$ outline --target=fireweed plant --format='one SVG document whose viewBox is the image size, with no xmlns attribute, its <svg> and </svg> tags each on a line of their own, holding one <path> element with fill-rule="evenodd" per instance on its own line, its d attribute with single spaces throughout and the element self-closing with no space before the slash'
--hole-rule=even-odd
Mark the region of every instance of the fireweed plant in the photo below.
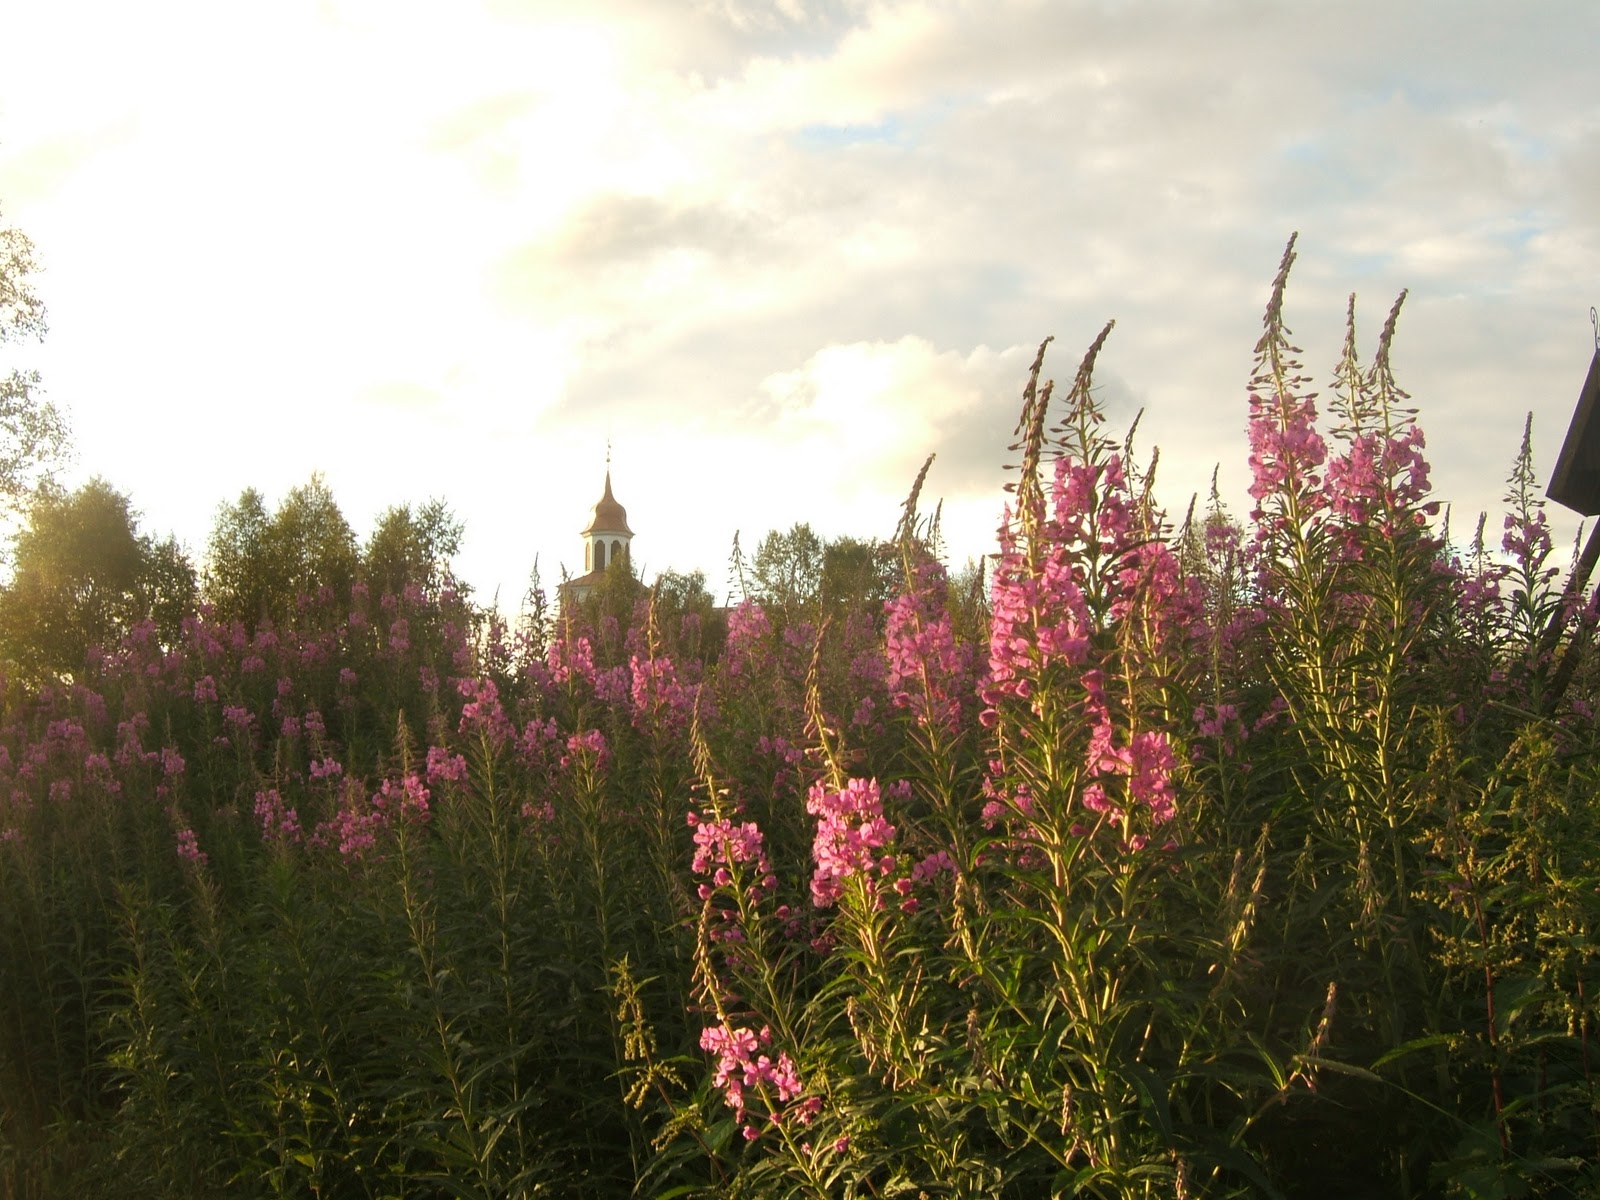
<svg viewBox="0 0 1600 1200">
<path fill-rule="evenodd" d="M 899 563 L 893 599 L 712 609 L 610 578 L 599 603 L 533 608 L 513 630 L 442 587 L 307 597 L 292 620 L 250 631 L 200 612 L 169 645 L 145 625 L 46 687 L 7 683 L 0 723 L 0 1196 L 604 1197 L 1593 1195 L 1600 1147 L 1596 1085 L 1596 673 L 1585 651 L 1570 682 L 1555 678 L 1595 601 L 1559 576 L 1526 433 L 1508 479 L 1508 516 L 1457 547 L 1429 487 L 1424 435 L 1391 363 L 1399 302 L 1363 361 L 1353 303 L 1326 395 L 1314 394 L 1284 319 L 1292 240 L 1272 287 L 1244 406 L 1251 508 L 1236 518 L 1216 490 L 1174 525 L 1156 500 L 1156 465 L 1107 428 L 1092 382 L 1108 324 L 1059 396 L 1037 355 L 1024 388 L 1008 514 L 990 563 L 953 580 L 939 561 L 938 517 L 918 514 L 923 466 L 880 561 Z"/>
</svg>

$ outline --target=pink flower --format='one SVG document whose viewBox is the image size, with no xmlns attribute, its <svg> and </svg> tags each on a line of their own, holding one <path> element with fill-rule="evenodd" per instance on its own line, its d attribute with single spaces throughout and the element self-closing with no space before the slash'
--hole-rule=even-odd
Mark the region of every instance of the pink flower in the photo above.
<svg viewBox="0 0 1600 1200">
<path fill-rule="evenodd" d="M 1439 504 L 1425 502 L 1429 486 L 1429 467 L 1421 451 L 1426 442 L 1420 428 L 1407 424 L 1403 430 L 1387 435 L 1371 430 L 1352 434 L 1346 451 L 1328 462 L 1323 490 L 1330 513 L 1344 523 L 1339 537 L 1345 555 L 1355 561 L 1363 555 L 1361 529 L 1370 525 L 1385 538 L 1392 538 L 1403 528 L 1418 528 L 1439 511 Z"/>
<path fill-rule="evenodd" d="M 442 781 L 459 783 L 466 779 L 468 771 L 466 760 L 460 754 L 452 755 L 445 747 L 431 746 L 427 750 L 425 774 L 429 783 L 436 783 Z"/>
<path fill-rule="evenodd" d="M 491 746 L 498 748 L 515 736 L 515 729 L 505 714 L 500 701 L 497 685 L 490 679 L 463 678 L 457 683 L 458 692 L 468 700 L 462 710 L 458 731 L 464 735 L 480 733 L 487 738 Z"/>
<path fill-rule="evenodd" d="M 224 706 L 223 713 L 224 723 L 234 727 L 236 731 L 242 734 L 248 731 L 254 723 L 255 718 L 248 708 L 235 705 Z"/>
<path fill-rule="evenodd" d="M 592 648 L 587 638 L 581 637 L 570 643 L 560 637 L 552 641 L 547 652 L 547 663 L 553 682 L 560 684 L 576 678 L 592 683 L 595 672 Z"/>
<path fill-rule="evenodd" d="M 1129 791 L 1130 799 L 1149 808 L 1153 824 L 1164 824 L 1176 815 L 1171 773 L 1176 763 L 1166 734 L 1161 731 L 1146 731 L 1136 735 L 1131 746 Z"/>
<path fill-rule="evenodd" d="M 843 892 L 843 879 L 859 874 L 866 876 L 887 873 L 882 863 L 894 861 L 877 853 L 895 839 L 897 829 L 883 818 L 880 788 L 875 779 L 851 779 L 840 792 L 830 792 L 822 782 L 811 786 L 806 810 L 818 819 L 812 853 L 816 864 L 811 885 L 814 906 L 821 908 L 831 907 Z"/>
<path fill-rule="evenodd" d="M 1552 542 L 1546 515 L 1542 510 L 1535 510 L 1529 514 L 1507 514 L 1504 520 L 1504 534 L 1502 540 L 1502 549 L 1521 564 L 1535 569 L 1541 567 L 1552 551 Z"/>
<path fill-rule="evenodd" d="M 313 760 L 308 768 L 311 780 L 336 779 L 343 775 L 343 768 L 341 763 L 330 757 L 325 757 L 319 760 Z"/>
<path fill-rule="evenodd" d="M 734 1110 L 737 1122 L 745 1123 L 746 1137 L 751 1141 L 759 1134 L 754 1125 L 747 1123 L 747 1093 L 753 1091 L 764 1094 L 770 1089 L 769 1107 L 775 1108 L 801 1096 L 803 1089 L 797 1066 L 786 1052 L 779 1052 L 776 1060 L 761 1051 L 771 1043 L 771 1029 L 765 1026 L 757 1033 L 744 1026 L 731 1026 L 725 1023 L 705 1028 L 700 1037 L 700 1047 L 717 1057 L 713 1085 L 723 1091 L 725 1103 Z M 802 1123 L 809 1123 L 810 1114 L 802 1117 Z"/>
<path fill-rule="evenodd" d="M 194 831 L 190 828 L 183 828 L 176 832 L 176 849 L 180 858 L 194 865 L 203 866 L 208 862 L 208 856 L 199 848 Z"/>
<path fill-rule="evenodd" d="M 972 647 L 956 642 L 950 616 L 944 605 L 946 578 L 942 567 L 932 561 L 919 568 L 914 589 L 886 603 L 887 620 L 883 647 L 888 662 L 887 683 L 894 705 L 911 709 L 918 724 L 924 728 L 941 727 L 952 733 L 960 730 L 963 699 L 972 693 Z M 867 721 L 858 712 L 856 724 L 866 725 Z M 871 705 L 868 697 L 861 704 Z"/>
<path fill-rule="evenodd" d="M 932 881 L 942 874 L 954 874 L 955 864 L 948 851 L 940 850 L 929 855 L 913 866 L 910 878 L 917 883 Z"/>
<path fill-rule="evenodd" d="M 771 635 L 772 629 L 770 621 L 761 607 L 753 602 L 746 600 L 727 614 L 727 635 L 722 663 L 724 673 L 730 678 L 737 678 L 750 674 L 757 666 L 759 649 Z"/>
<path fill-rule="evenodd" d="M 302 834 L 296 809 L 285 807 L 276 788 L 256 792 L 254 810 L 261 827 L 263 840 L 271 841 L 300 842 Z"/>
<path fill-rule="evenodd" d="M 667 657 L 645 658 L 635 655 L 630 658 L 630 669 L 632 677 L 631 698 L 634 708 L 634 725 L 644 731 L 655 730 L 669 736 L 680 734 L 687 729 L 694 706 L 697 687 L 680 684 L 672 661 Z"/>
<path fill-rule="evenodd" d="M 1250 396 L 1249 438 L 1251 449 L 1249 460 L 1254 480 L 1248 492 L 1259 503 L 1254 517 L 1261 522 L 1267 515 L 1267 500 L 1276 495 L 1296 498 L 1307 515 L 1318 506 L 1312 492 L 1320 482 L 1319 471 L 1326 458 L 1326 445 L 1315 427 L 1317 415 L 1314 401 L 1287 394 L 1264 396 L 1252 392 Z"/>
<path fill-rule="evenodd" d="M 1091 811 L 1108 816 L 1114 824 L 1123 825 L 1129 816 L 1126 808 L 1112 798 L 1107 786 L 1118 777 L 1126 777 L 1125 790 L 1128 802 L 1145 805 L 1154 824 L 1162 824 L 1176 816 L 1175 794 L 1171 778 L 1176 760 L 1165 732 L 1155 730 L 1140 732 L 1126 745 L 1119 745 L 1110 722 L 1103 721 L 1092 730 L 1085 767 L 1097 779 L 1084 788 L 1080 801 Z"/>
<path fill-rule="evenodd" d="M 1196 707 L 1193 715 L 1198 735 L 1208 737 L 1222 737 L 1226 731 L 1239 724 L 1239 714 L 1237 706 L 1230 704 L 1220 704 L 1210 711 L 1204 706 Z M 1212 712 L 1213 716 L 1207 717 L 1208 711 Z"/>
<path fill-rule="evenodd" d="M 385 779 L 380 786 L 380 790 L 371 797 L 373 808 L 391 818 L 397 815 L 404 820 L 425 823 L 430 819 L 430 792 L 416 772 L 406 774 L 402 780 Z"/>
<path fill-rule="evenodd" d="M 752 889 L 759 891 L 772 872 L 766 856 L 762 831 L 755 822 L 746 822 L 735 826 L 731 821 L 718 819 L 706 820 L 691 812 L 688 821 L 694 828 L 695 852 L 691 867 L 697 874 L 712 875 L 717 886 L 727 886 L 732 880 L 727 868 L 742 864 L 755 864 L 757 880 Z"/>
<path fill-rule="evenodd" d="M 599 729 L 590 729 L 570 736 L 567 741 L 567 753 L 560 758 L 560 766 L 564 769 L 570 767 L 575 760 L 583 760 L 591 762 L 596 770 L 603 770 L 609 762 L 610 755 L 604 735 Z"/>
</svg>

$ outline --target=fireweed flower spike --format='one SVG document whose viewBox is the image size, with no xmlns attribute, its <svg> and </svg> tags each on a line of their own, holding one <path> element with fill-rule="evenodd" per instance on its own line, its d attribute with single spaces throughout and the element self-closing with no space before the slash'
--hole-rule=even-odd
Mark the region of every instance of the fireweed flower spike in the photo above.
<svg viewBox="0 0 1600 1200">
<path fill-rule="evenodd" d="M 896 827 L 884 819 L 879 786 L 875 779 L 850 779 L 841 791 L 831 791 L 821 781 L 811 787 L 806 811 L 817 818 L 813 850 L 815 868 L 810 886 L 816 908 L 830 908 L 843 892 L 843 881 L 853 875 L 886 876 L 894 871 L 895 857 L 884 852 L 896 838 Z"/>
<path fill-rule="evenodd" d="M 785 1119 L 780 1106 L 800 1097 L 804 1090 L 796 1065 L 787 1052 L 780 1051 L 775 1059 L 761 1051 L 771 1043 L 771 1029 L 764 1025 L 758 1032 L 745 1027 L 724 1023 L 704 1028 L 700 1038 L 700 1047 L 716 1057 L 713 1085 L 723 1092 L 724 1101 L 734 1112 L 746 1140 L 756 1140 L 762 1131 L 752 1119 L 748 1098 L 752 1091 L 764 1097 L 772 1122 Z M 803 1103 L 792 1110 L 799 1125 L 808 1124 L 816 1109 Z"/>
<path fill-rule="evenodd" d="M 885 604 L 887 618 L 884 636 L 884 654 L 887 665 L 886 683 L 894 706 L 909 709 L 920 728 L 958 734 L 963 725 L 963 705 L 972 694 L 973 647 L 956 641 L 951 617 L 945 603 L 948 592 L 948 577 L 940 563 L 930 560 L 916 566 L 910 589 Z"/>
<path fill-rule="evenodd" d="M 185 827 L 176 831 L 176 849 L 178 856 L 186 862 L 195 866 L 204 867 L 208 861 L 208 855 L 199 848 L 195 833 L 191 828 Z"/>
<path fill-rule="evenodd" d="M 751 939 L 759 913 L 758 906 L 776 890 L 777 881 L 767 854 L 763 833 L 755 822 L 736 823 L 731 820 L 690 810 L 685 818 L 693 830 L 694 852 L 691 869 L 701 878 L 695 892 L 704 905 L 705 935 L 714 943 L 744 943 Z"/>
</svg>

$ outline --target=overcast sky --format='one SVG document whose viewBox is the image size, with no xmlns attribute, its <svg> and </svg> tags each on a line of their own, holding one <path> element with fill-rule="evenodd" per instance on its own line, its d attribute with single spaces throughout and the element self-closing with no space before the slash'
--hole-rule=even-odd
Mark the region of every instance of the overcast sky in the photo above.
<svg viewBox="0 0 1600 1200">
<path fill-rule="evenodd" d="M 1331 375 L 1350 291 L 1367 350 L 1398 290 L 1410 288 L 1393 360 L 1422 411 L 1438 498 L 1454 502 L 1458 531 L 1498 504 L 1525 412 L 1533 410 L 1540 477 L 1552 466 L 1595 347 L 1588 312 L 1600 289 L 1600 4 L 1441 0 L 876 3 L 863 0 L 439 0 L 283 0 L 247 5 L 200 0 L 15 0 L 0 17 L 0 218 L 34 239 L 52 328 L 44 346 L 8 348 L 9 364 L 36 366 L 74 428 L 74 480 L 99 473 L 130 494 L 152 532 L 174 531 L 199 556 L 219 504 L 252 485 L 273 501 L 320 470 L 361 536 L 386 505 L 443 496 L 467 526 L 461 572 L 481 596 L 515 608 L 537 554 L 546 582 L 583 568 L 579 532 L 601 490 L 607 448 L 644 571 L 703 569 L 720 594 L 731 542 L 806 519 L 823 534 L 887 535 L 921 460 L 938 453 L 924 496 L 942 497 L 953 565 L 990 548 L 1024 373 L 1041 338 L 1057 336 L 1049 366 L 1064 385 L 1105 320 L 1117 319 L 1098 377 L 1115 418 L 1146 408 L 1140 444 L 1163 449 L 1159 493 L 1177 517 L 1219 463 L 1225 488 L 1245 507 L 1245 385 L 1271 279 L 1288 234 L 1301 232 L 1287 315 L 1317 379 Z"/>
</svg>

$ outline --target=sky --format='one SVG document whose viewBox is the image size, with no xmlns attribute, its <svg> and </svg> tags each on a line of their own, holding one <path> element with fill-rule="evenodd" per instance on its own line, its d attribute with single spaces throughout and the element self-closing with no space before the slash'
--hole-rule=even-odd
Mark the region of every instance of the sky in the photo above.
<svg viewBox="0 0 1600 1200">
<path fill-rule="evenodd" d="M 1498 530 L 1501 493 L 1529 410 L 1541 479 L 1553 465 L 1597 342 L 1589 314 L 1600 287 L 1600 4 L 1491 0 L 1091 0 L 901 3 L 870 0 L 285 0 L 249 5 L 196 0 L 17 0 L 0 17 L 0 219 L 34 240 L 51 329 L 43 345 L 5 346 L 5 364 L 35 368 L 73 428 L 72 483 L 99 474 L 130 495 L 148 532 L 174 533 L 200 560 L 219 505 L 254 486 L 272 503 L 319 471 L 361 537 L 387 506 L 443 497 L 467 530 L 457 569 L 481 599 L 515 610 L 536 560 L 545 585 L 582 570 L 582 530 L 610 468 L 642 572 L 703 570 L 720 598 L 731 545 L 807 520 L 823 536 L 886 537 L 925 457 L 952 567 L 992 549 L 1021 391 L 1037 344 L 1055 336 L 1045 369 L 1065 386 L 1103 323 L 1117 321 L 1095 375 L 1114 429 L 1143 409 L 1138 446 L 1162 451 L 1156 492 L 1176 518 L 1218 473 L 1235 511 L 1246 511 L 1246 387 L 1271 281 L 1289 234 L 1300 233 L 1286 316 L 1318 385 L 1330 380 L 1351 292 L 1366 354 L 1399 290 L 1408 288 L 1392 358 L 1426 433 L 1434 487 L 1464 538 L 1483 509 Z M 1578 520 L 1552 507 L 1558 542 L 1570 541 Z"/>
</svg>

